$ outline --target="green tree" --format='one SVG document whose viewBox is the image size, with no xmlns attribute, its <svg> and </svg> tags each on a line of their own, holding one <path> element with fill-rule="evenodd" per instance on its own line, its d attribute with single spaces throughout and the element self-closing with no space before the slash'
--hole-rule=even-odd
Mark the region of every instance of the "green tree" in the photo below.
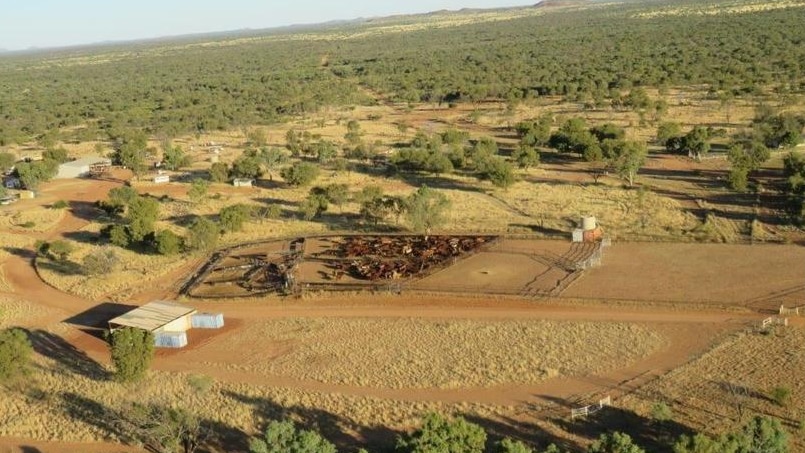
<svg viewBox="0 0 805 453">
<path fill-rule="evenodd" d="M 423 232 L 429 232 L 434 228 L 445 222 L 445 215 L 450 205 L 449 199 L 442 193 L 423 185 L 415 192 L 406 199 L 405 206 L 405 213 L 408 221 L 414 231 Z"/>
<path fill-rule="evenodd" d="M 515 128 L 521 143 L 530 146 L 544 146 L 549 142 L 551 134 L 551 126 L 553 122 L 553 118 L 551 114 L 546 114 L 535 120 L 525 121 L 517 124 Z"/>
<path fill-rule="evenodd" d="M 313 150 L 315 154 L 317 161 L 321 163 L 325 163 L 329 162 L 336 157 L 337 153 L 336 147 L 332 142 L 325 140 L 321 140 L 314 145 Z"/>
<path fill-rule="evenodd" d="M 124 225 L 113 225 L 107 229 L 110 243 L 121 248 L 125 248 L 129 246 L 131 242 L 131 238 L 127 229 Z"/>
<path fill-rule="evenodd" d="M 515 150 L 512 157 L 521 169 L 526 169 L 538 166 L 540 162 L 540 158 L 539 154 L 534 146 L 523 143 L 521 143 Z"/>
<path fill-rule="evenodd" d="M 350 194 L 349 185 L 333 183 L 325 186 L 323 192 L 328 202 L 338 206 L 339 210 L 341 210 L 344 203 L 349 201 Z"/>
<path fill-rule="evenodd" d="M 725 442 L 710 438 L 710 437 L 704 434 L 699 433 L 692 436 L 682 435 L 673 446 L 673 453 L 735 453 L 735 448 L 726 448 Z"/>
<path fill-rule="evenodd" d="M 432 412 L 425 417 L 421 427 L 409 436 L 398 438 L 397 450 L 410 453 L 447 453 L 451 452 L 472 453 L 480 453 L 484 452 L 487 435 L 481 427 L 467 421 L 460 417 L 450 420 Z"/>
<path fill-rule="evenodd" d="M 505 438 L 498 443 L 497 453 L 534 453 L 533 449 L 532 449 L 522 442 L 513 440 L 509 438 Z"/>
<path fill-rule="evenodd" d="M 675 122 L 664 122 L 659 124 L 656 136 L 657 142 L 665 147 L 670 139 L 682 137 L 682 130 L 680 124 Z"/>
<path fill-rule="evenodd" d="M 129 186 L 121 186 L 110 189 L 107 196 L 108 200 L 104 204 L 104 208 L 110 213 L 122 213 L 126 211 L 131 202 L 139 196 L 136 190 Z"/>
<path fill-rule="evenodd" d="M 634 444 L 631 438 L 628 434 L 617 432 L 610 433 L 612 434 L 604 433 L 596 441 L 592 443 L 588 449 L 588 453 L 645 453 L 645 450 Z"/>
<path fill-rule="evenodd" d="M 220 227 L 214 222 L 203 217 L 197 217 L 188 229 L 188 235 L 186 239 L 186 246 L 192 250 L 211 250 L 216 246 L 220 235 Z"/>
<path fill-rule="evenodd" d="M 169 142 L 163 151 L 163 168 L 174 171 L 192 165 L 192 159 L 178 146 L 171 146 Z"/>
<path fill-rule="evenodd" d="M 0 382 L 7 382 L 18 377 L 25 375 L 29 370 L 33 348 L 25 331 L 18 328 L 0 330 Z"/>
<path fill-rule="evenodd" d="M 298 187 L 303 186 L 307 186 L 313 183 L 319 174 L 319 168 L 315 165 L 305 162 L 298 162 L 293 164 L 293 165 L 282 170 L 281 175 L 289 185 Z"/>
<path fill-rule="evenodd" d="M 113 146 L 114 151 L 112 155 L 114 163 L 130 169 L 138 178 L 142 175 L 146 168 L 147 146 L 147 138 L 143 132 L 134 132 L 119 137 L 114 141 Z"/>
<path fill-rule="evenodd" d="M 755 416 L 740 432 L 731 437 L 737 440 L 738 447 L 736 453 L 788 453 L 789 449 L 788 444 L 788 435 L 778 420 L 767 417 L 759 416 Z"/>
<path fill-rule="evenodd" d="M 37 189 L 40 184 L 48 181 L 55 177 L 58 172 L 58 162 L 51 160 L 44 160 L 30 163 L 24 162 L 16 164 L 15 169 L 16 173 L 24 187 L 31 190 Z"/>
<path fill-rule="evenodd" d="M 173 255 L 177 254 L 181 251 L 182 241 L 181 237 L 176 234 L 173 231 L 165 229 L 167 230 L 162 230 L 156 233 L 154 237 L 154 244 L 158 253 L 162 255 Z"/>
<path fill-rule="evenodd" d="M 673 416 L 673 411 L 666 403 L 662 402 L 657 402 L 652 406 L 651 411 L 651 416 L 652 420 L 659 423 L 663 423 L 672 420 Z"/>
<path fill-rule="evenodd" d="M 72 244 L 64 240 L 58 240 L 51 242 L 48 251 L 51 256 L 57 260 L 62 262 L 66 261 L 69 256 L 75 249 Z"/>
<path fill-rule="evenodd" d="M 143 241 L 147 235 L 154 232 L 155 224 L 159 217 L 160 205 L 158 201 L 149 197 L 138 196 L 131 201 L 129 208 L 126 214 L 126 219 L 128 223 L 128 234 L 131 241 L 138 242 Z"/>
<path fill-rule="evenodd" d="M 497 187 L 506 188 L 512 185 L 516 180 L 512 166 L 503 159 L 497 156 L 490 156 L 480 163 L 477 167 L 477 174 L 480 179 L 491 181 Z"/>
<path fill-rule="evenodd" d="M 262 437 L 254 437 L 249 440 L 249 453 L 336 453 L 336 449 L 334 445 L 322 437 L 314 431 L 297 429 L 291 421 L 271 421 L 266 428 Z"/>
<path fill-rule="evenodd" d="M 52 160 L 60 164 L 66 162 L 70 159 L 67 150 L 62 147 L 57 148 L 50 148 L 43 152 L 42 156 L 44 160 Z"/>
<path fill-rule="evenodd" d="M 709 134 L 707 128 L 700 126 L 695 126 L 690 132 L 683 137 L 681 149 L 687 152 L 690 157 L 697 159 L 699 159 L 710 151 Z"/>
<path fill-rule="evenodd" d="M 209 171 L 210 178 L 212 182 L 221 183 L 227 182 L 229 178 L 229 168 L 227 164 L 222 162 L 213 163 Z"/>
<path fill-rule="evenodd" d="M 208 192 L 210 185 L 209 181 L 200 178 L 192 179 L 191 186 L 188 191 L 188 196 L 193 203 L 199 203 L 204 199 Z"/>
<path fill-rule="evenodd" d="M 621 142 L 613 148 L 613 155 L 611 159 L 611 163 L 618 174 L 624 179 L 628 181 L 630 187 L 634 185 L 634 180 L 639 170 L 645 162 L 647 155 L 647 149 L 645 144 L 629 141 Z"/>
<path fill-rule="evenodd" d="M 121 327 L 110 334 L 110 342 L 111 358 L 115 368 L 115 379 L 121 382 L 133 382 L 141 380 L 145 376 L 154 356 L 155 343 L 153 334 L 147 330 L 128 327 Z"/>
<path fill-rule="evenodd" d="M 15 155 L 11 153 L 5 152 L 0 152 L 0 173 L 5 173 L 15 166 L 17 159 Z"/>
<path fill-rule="evenodd" d="M 277 167 L 283 164 L 288 160 L 288 156 L 279 148 L 272 148 L 264 147 L 260 149 L 259 156 L 269 176 L 269 180 L 273 181 L 273 175 Z"/>
<path fill-rule="evenodd" d="M 224 232 L 232 232 L 241 231 L 244 224 L 251 218 L 253 211 L 253 207 L 245 204 L 235 204 L 222 209 L 219 214 L 219 222 Z"/>
<path fill-rule="evenodd" d="M 317 187 L 312 189 L 307 198 L 299 205 L 300 212 L 305 220 L 311 220 L 319 216 L 328 209 L 329 203 L 325 190 L 319 187 Z"/>
<path fill-rule="evenodd" d="M 242 155 L 236 160 L 233 163 L 231 171 L 231 176 L 238 178 L 244 178 L 255 179 L 259 178 L 263 175 L 262 160 L 259 156 L 254 153 L 247 152 Z"/>
<path fill-rule="evenodd" d="M 118 256 L 112 248 L 102 248 L 101 249 L 97 249 L 84 256 L 81 267 L 83 275 L 92 276 L 107 275 L 116 271 L 117 267 L 119 266 L 120 260 Z"/>
</svg>

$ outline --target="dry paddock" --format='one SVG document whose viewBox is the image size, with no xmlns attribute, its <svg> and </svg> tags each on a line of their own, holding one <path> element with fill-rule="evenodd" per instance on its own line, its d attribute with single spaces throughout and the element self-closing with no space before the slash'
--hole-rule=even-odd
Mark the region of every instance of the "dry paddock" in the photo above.
<svg viewBox="0 0 805 453">
<path fill-rule="evenodd" d="M 586 271 L 583 277 L 563 293 L 563 297 L 604 300 L 612 299 L 660 302 L 679 302 L 745 306 L 756 309 L 775 309 L 781 304 L 794 305 L 805 300 L 805 248 L 794 245 L 742 245 L 675 243 L 616 243 L 604 253 L 603 266 Z"/>
</svg>

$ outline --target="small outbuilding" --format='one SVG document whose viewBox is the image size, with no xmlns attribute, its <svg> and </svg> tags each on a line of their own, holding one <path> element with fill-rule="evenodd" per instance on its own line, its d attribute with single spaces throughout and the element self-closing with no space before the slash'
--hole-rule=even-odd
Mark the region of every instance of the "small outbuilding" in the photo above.
<svg viewBox="0 0 805 453">
<path fill-rule="evenodd" d="M 93 168 L 97 168 L 98 166 L 109 167 L 111 166 L 111 160 L 107 158 L 96 156 L 90 156 L 67 162 L 60 164 L 56 178 L 60 179 L 78 178 L 91 175 Z"/>
<path fill-rule="evenodd" d="M 197 311 L 193 308 L 165 301 L 154 301 L 134 309 L 107 322 L 111 331 L 124 327 L 131 327 L 146 330 L 153 333 L 166 332 L 183 332 L 189 330 L 192 326 L 192 317 Z"/>
<path fill-rule="evenodd" d="M 181 348 L 188 345 L 187 332 L 190 328 L 210 329 L 218 329 L 224 326 L 223 314 L 217 313 L 199 313 L 193 308 L 165 301 L 154 301 L 132 310 L 107 322 L 111 332 L 123 327 L 128 327 L 146 330 L 154 334 L 155 346 L 159 348 Z"/>
<path fill-rule="evenodd" d="M 153 179 L 154 184 L 159 184 L 166 183 L 170 182 L 170 176 L 166 174 L 159 174 L 161 175 L 156 175 Z"/>
<path fill-rule="evenodd" d="M 253 187 L 254 181 L 255 180 L 244 178 L 235 178 L 233 181 L 233 186 L 238 187 Z"/>
</svg>

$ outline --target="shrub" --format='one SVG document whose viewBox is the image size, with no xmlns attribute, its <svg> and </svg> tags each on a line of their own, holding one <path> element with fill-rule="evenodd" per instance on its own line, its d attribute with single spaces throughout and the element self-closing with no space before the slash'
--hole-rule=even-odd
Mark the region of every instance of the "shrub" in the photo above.
<svg viewBox="0 0 805 453">
<path fill-rule="evenodd" d="M 281 175 L 290 186 L 306 186 L 311 184 L 319 175 L 319 168 L 312 164 L 305 162 L 299 162 L 282 170 Z"/>
<path fill-rule="evenodd" d="M 162 255 L 173 255 L 178 254 L 181 250 L 181 237 L 170 230 L 161 230 L 154 236 L 156 251 Z"/>
<path fill-rule="evenodd" d="M 193 375 L 188 376 L 187 381 L 188 385 L 195 391 L 202 394 L 207 392 L 211 389 L 214 384 L 214 380 L 210 376 L 193 374 Z"/>
<path fill-rule="evenodd" d="M 52 257 L 60 261 L 65 261 L 68 257 L 74 250 L 73 244 L 63 240 L 57 240 L 50 243 L 48 254 Z"/>
<path fill-rule="evenodd" d="M 397 445 L 399 450 L 412 453 L 449 452 L 480 453 L 484 451 L 487 436 L 483 428 L 467 421 L 460 417 L 449 420 L 437 414 L 432 413 L 426 416 L 421 427 L 407 438 L 400 438 Z"/>
<path fill-rule="evenodd" d="M 64 200 L 59 200 L 55 202 L 51 205 L 52 210 L 53 209 L 64 209 L 68 207 L 70 205 Z"/>
<path fill-rule="evenodd" d="M 250 439 L 249 444 L 249 453 L 336 453 L 336 447 L 314 431 L 302 430 L 298 430 L 291 421 L 272 421 L 268 425 L 263 436 Z"/>
<path fill-rule="evenodd" d="M 142 379 L 145 375 L 153 359 L 155 346 L 153 333 L 145 330 L 127 327 L 122 327 L 110 335 L 111 358 L 115 368 L 115 379 L 122 382 L 133 382 Z"/>
<path fill-rule="evenodd" d="M 210 250 L 216 246 L 220 233 L 220 228 L 215 222 L 202 217 L 198 217 L 189 228 L 186 240 L 186 245 L 189 249 L 196 250 Z"/>
<path fill-rule="evenodd" d="M 0 382 L 6 382 L 23 375 L 28 371 L 33 350 L 31 343 L 23 329 L 15 328 L 0 331 Z"/>
<path fill-rule="evenodd" d="M 790 399 L 791 393 L 791 389 L 786 386 L 779 386 L 772 389 L 770 393 L 771 399 L 779 406 L 783 407 L 787 405 Z"/>
<path fill-rule="evenodd" d="M 119 264 L 120 260 L 114 250 L 106 248 L 96 250 L 87 255 L 83 259 L 81 269 L 84 274 L 90 276 L 106 275 L 114 271 Z"/>
<path fill-rule="evenodd" d="M 662 423 L 670 420 L 674 417 L 671 409 L 668 405 L 663 402 L 658 402 L 653 405 L 651 409 L 651 418 L 656 422 Z"/>
<path fill-rule="evenodd" d="M 244 223 L 250 219 L 253 210 L 251 206 L 243 204 L 235 204 L 222 209 L 219 215 L 221 228 L 226 232 L 233 232 L 242 230 Z"/>
</svg>

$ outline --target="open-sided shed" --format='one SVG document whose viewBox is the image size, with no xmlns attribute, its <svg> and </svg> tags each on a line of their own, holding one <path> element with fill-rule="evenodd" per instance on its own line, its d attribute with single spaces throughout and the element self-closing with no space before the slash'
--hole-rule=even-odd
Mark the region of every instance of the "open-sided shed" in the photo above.
<svg viewBox="0 0 805 453">
<path fill-rule="evenodd" d="M 197 311 L 193 308 L 165 301 L 154 301 L 132 310 L 109 321 L 109 327 L 111 331 L 124 327 L 131 327 L 146 330 L 157 334 L 161 332 L 184 332 L 192 328 L 192 317 Z"/>
</svg>

